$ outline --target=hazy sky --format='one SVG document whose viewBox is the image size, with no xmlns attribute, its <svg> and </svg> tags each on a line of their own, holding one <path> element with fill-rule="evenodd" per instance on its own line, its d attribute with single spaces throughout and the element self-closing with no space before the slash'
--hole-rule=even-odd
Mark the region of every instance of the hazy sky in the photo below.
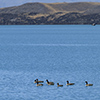
<svg viewBox="0 0 100 100">
<path fill-rule="evenodd" d="M 49 3 L 54 2 L 100 2 L 100 0 L 0 0 L 0 8 L 3 7 L 15 6 L 23 4 L 29 2 L 43 2 L 47 3 L 51 2 Z"/>
</svg>

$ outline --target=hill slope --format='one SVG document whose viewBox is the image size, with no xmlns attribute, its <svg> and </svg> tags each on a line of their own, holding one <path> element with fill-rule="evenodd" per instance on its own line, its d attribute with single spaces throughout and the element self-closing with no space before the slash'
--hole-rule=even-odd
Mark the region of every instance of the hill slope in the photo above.
<svg viewBox="0 0 100 100">
<path fill-rule="evenodd" d="M 19 6 L 4 8 L 0 9 L 0 24 L 76 24 L 89 24 L 95 22 L 99 24 L 100 10 L 100 3 L 81 2 L 76 2 L 78 3 L 29 3 Z M 79 19 L 81 20 L 78 20 Z"/>
<path fill-rule="evenodd" d="M 65 2 L 81 2 L 81 0 L 0 0 L 0 9 L 1 7 L 5 7 L 16 6 L 21 5 L 25 3 L 32 2 L 36 2 L 34 1 L 39 2 L 43 2 L 48 3 L 53 2 L 51 3 L 58 2 L 62 2 L 60 1 Z M 99 0 L 88 0 L 90 2 L 100 2 Z M 87 0 L 83 0 L 82 0 L 83 2 Z"/>
<path fill-rule="evenodd" d="M 47 13 L 62 12 L 88 12 L 88 14 L 91 10 L 92 13 L 96 13 L 100 12 L 100 3 L 95 3 L 83 2 L 79 2 L 77 3 L 27 3 L 23 5 L 19 6 L 4 8 L 0 9 L 0 13 L 14 13 L 12 14 L 25 13 L 33 12 L 42 13 Z"/>
</svg>

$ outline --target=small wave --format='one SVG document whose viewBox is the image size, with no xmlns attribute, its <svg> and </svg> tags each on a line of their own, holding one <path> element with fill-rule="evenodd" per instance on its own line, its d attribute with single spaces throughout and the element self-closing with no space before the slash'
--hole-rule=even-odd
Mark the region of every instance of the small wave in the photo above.
<svg viewBox="0 0 100 100">
<path fill-rule="evenodd" d="M 68 46 L 66 47 L 75 46 L 98 46 L 98 44 L 22 44 L 24 45 L 37 46 Z"/>
<path fill-rule="evenodd" d="M 67 47 L 76 46 L 74 47 L 83 46 L 99 46 L 99 44 L 3 44 L 5 45 L 18 46 L 63 46 Z M 0 45 L 4 45 L 2 44 L 0 44 Z"/>
</svg>

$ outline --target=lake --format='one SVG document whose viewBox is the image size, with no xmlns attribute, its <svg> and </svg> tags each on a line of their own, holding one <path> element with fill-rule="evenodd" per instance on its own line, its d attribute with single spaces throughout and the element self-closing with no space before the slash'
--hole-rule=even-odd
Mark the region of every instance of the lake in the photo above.
<svg viewBox="0 0 100 100">
<path fill-rule="evenodd" d="M 2 25 L 4 26 L 0 26 L 0 100 L 41 100 L 39 99 L 46 100 L 99 100 L 100 98 L 100 26 L 98 25 L 94 26 L 90 25 L 7 25 Z M 38 78 L 40 80 L 44 81 L 44 86 L 38 87 L 36 85 L 33 81 Z M 48 86 L 46 83 L 46 79 L 50 80 L 48 81 L 52 81 L 56 84 L 53 86 Z M 93 84 L 93 86 L 87 87 L 85 85 L 85 81 L 89 81 L 88 82 Z M 67 86 L 66 83 L 68 79 L 70 83 L 71 82 L 76 84 L 72 86 Z M 57 83 L 62 84 L 63 84 L 63 87 L 57 87 Z"/>
</svg>

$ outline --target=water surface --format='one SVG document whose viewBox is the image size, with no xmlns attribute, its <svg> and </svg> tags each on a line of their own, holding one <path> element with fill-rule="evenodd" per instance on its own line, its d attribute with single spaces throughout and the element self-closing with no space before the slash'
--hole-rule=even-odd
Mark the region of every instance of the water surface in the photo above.
<svg viewBox="0 0 100 100">
<path fill-rule="evenodd" d="M 100 87 L 100 33 L 99 35 L 100 30 L 99 25 L 94 26 L 88 25 L 33 25 L 25 25 L 27 26 L 21 25 L 14 25 L 8 26 L 0 26 L 0 92 L 0 99 L 3 100 L 41 100 L 39 99 L 48 100 L 67 100 L 65 99 L 72 100 L 79 100 L 77 99 L 84 100 L 99 100 L 100 98 L 100 91 L 99 93 Z M 36 87 L 36 84 L 34 84 L 34 80 L 37 78 L 44 81 L 44 86 L 42 87 Z M 45 80 L 47 79 L 55 82 L 55 86 L 48 86 Z M 85 87 L 85 81 L 86 79 L 89 83 L 93 83 L 93 87 Z M 73 86 L 66 86 L 66 81 L 69 80 L 70 82 L 74 82 L 76 84 Z M 64 85 L 62 88 L 57 88 L 56 82 L 57 83 L 58 82 Z"/>
</svg>

